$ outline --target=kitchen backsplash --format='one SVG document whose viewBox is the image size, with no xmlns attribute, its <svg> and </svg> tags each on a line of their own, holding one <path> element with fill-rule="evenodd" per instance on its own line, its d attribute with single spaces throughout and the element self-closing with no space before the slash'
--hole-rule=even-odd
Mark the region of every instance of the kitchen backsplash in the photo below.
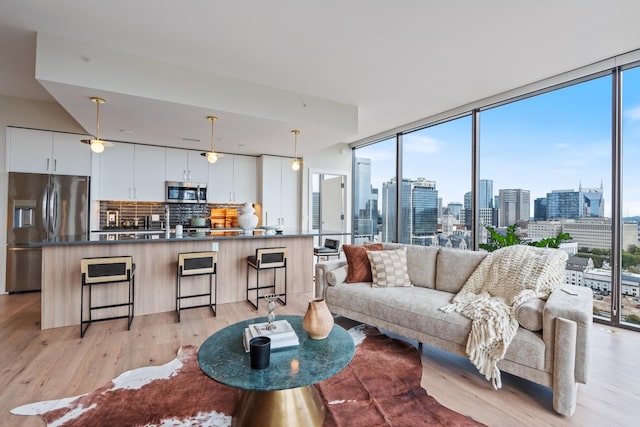
<svg viewBox="0 0 640 427">
<path fill-rule="evenodd" d="M 188 226 L 192 217 L 207 217 L 206 226 L 210 226 L 209 218 L 211 213 L 211 209 L 218 208 L 238 208 L 242 206 L 242 203 L 228 203 L 222 204 L 218 203 L 206 204 L 169 204 L 158 202 L 105 201 L 100 201 L 100 228 L 105 229 L 107 225 L 107 211 L 116 210 L 119 212 L 119 216 L 120 226 L 125 221 L 129 221 L 132 226 L 134 219 L 138 217 L 140 229 L 144 224 L 144 217 L 158 214 L 159 220 L 153 224 L 153 228 L 159 228 L 165 223 L 165 207 L 169 205 L 170 213 L 170 227 L 173 228 L 178 224 Z"/>
</svg>

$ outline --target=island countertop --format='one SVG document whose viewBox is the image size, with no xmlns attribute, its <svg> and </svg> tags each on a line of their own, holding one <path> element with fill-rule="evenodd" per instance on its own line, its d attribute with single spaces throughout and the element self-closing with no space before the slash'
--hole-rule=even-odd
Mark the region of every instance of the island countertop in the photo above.
<svg viewBox="0 0 640 427">
<path fill-rule="evenodd" d="M 176 279 L 178 254 L 184 252 L 217 251 L 217 303 L 222 304 L 246 300 L 246 280 L 256 281 L 255 275 L 250 271 L 248 280 L 247 257 L 255 255 L 257 248 L 287 247 L 287 294 L 309 293 L 313 291 L 313 249 L 319 233 L 296 230 L 284 230 L 282 234 L 267 234 L 260 232 L 248 235 L 237 232 L 214 232 L 203 235 L 162 235 L 157 238 L 142 238 L 119 233 L 95 235 L 95 240 L 84 238 L 42 242 L 33 245 L 42 247 L 42 298 L 41 325 L 43 329 L 80 324 L 81 288 L 81 277 L 80 266 L 82 258 L 118 256 L 131 256 L 135 265 L 135 301 L 134 310 L 136 316 L 176 310 Z M 113 286 L 106 286 L 101 295 L 95 290 L 94 296 L 97 302 L 112 303 L 120 298 L 125 286 L 116 292 Z M 189 285 L 197 293 L 197 286 L 208 286 L 208 277 L 194 277 L 189 279 Z M 263 272 L 259 280 L 271 284 L 273 271 Z M 114 314 L 111 309 L 105 309 L 106 314 Z M 282 280 L 284 275 L 278 275 L 278 282 Z M 331 234 L 323 231 L 322 236 Z M 261 305 L 259 312 L 266 308 Z"/>
<path fill-rule="evenodd" d="M 171 243 L 189 241 L 201 241 L 239 239 L 308 237 L 323 236 L 345 236 L 350 234 L 343 232 L 324 231 L 320 234 L 316 231 L 308 231 L 296 229 L 286 229 L 281 233 L 268 233 L 263 229 L 256 229 L 248 235 L 240 229 L 221 229 L 221 230 L 197 232 L 184 232 L 181 236 L 177 236 L 175 232 L 168 232 L 161 230 L 104 230 L 91 232 L 89 236 L 68 236 L 61 238 L 33 242 L 23 245 L 29 247 L 105 244 L 130 243 Z"/>
</svg>

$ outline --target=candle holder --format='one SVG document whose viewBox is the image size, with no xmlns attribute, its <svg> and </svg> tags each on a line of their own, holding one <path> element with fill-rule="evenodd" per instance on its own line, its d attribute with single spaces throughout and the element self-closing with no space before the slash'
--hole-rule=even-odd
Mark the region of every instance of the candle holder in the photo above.
<svg viewBox="0 0 640 427">
<path fill-rule="evenodd" d="M 280 295 L 274 294 L 267 294 L 263 296 L 268 302 L 267 308 L 268 312 L 267 318 L 268 324 L 264 328 L 267 330 L 272 331 L 277 328 L 274 324 L 275 318 L 276 316 L 274 312 L 276 304 L 275 303 L 279 296 Z"/>
</svg>

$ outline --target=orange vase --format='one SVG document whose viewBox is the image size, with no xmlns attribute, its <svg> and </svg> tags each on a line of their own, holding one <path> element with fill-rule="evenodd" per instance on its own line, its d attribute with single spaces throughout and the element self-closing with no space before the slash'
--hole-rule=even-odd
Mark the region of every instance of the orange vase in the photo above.
<svg viewBox="0 0 640 427">
<path fill-rule="evenodd" d="M 320 340 L 326 338 L 332 330 L 334 323 L 334 319 L 323 298 L 317 298 L 309 301 L 308 308 L 303 319 L 302 325 L 304 329 L 309 335 L 311 339 Z"/>
</svg>

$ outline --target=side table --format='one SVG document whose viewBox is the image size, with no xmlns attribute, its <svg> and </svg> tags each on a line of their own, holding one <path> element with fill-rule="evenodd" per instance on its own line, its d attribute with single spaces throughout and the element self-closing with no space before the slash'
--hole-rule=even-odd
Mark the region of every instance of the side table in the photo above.
<svg viewBox="0 0 640 427">
<path fill-rule="evenodd" d="M 300 345 L 292 348 L 272 350 L 269 368 L 262 370 L 255 370 L 250 368 L 250 354 L 245 352 L 243 344 L 243 331 L 249 324 L 265 322 L 267 318 L 256 318 L 234 324 L 224 328 L 207 338 L 201 346 L 198 353 L 198 363 L 202 371 L 211 378 L 219 382 L 245 391 L 234 412 L 233 419 L 233 426 L 321 426 L 325 419 L 326 414 L 322 399 L 317 390 L 313 385 L 336 374 L 346 367 L 355 354 L 355 345 L 350 334 L 340 326 L 335 325 L 327 338 L 323 340 L 311 340 L 303 329 L 301 316 L 277 316 L 278 320 L 287 319 L 299 337 Z"/>
</svg>

